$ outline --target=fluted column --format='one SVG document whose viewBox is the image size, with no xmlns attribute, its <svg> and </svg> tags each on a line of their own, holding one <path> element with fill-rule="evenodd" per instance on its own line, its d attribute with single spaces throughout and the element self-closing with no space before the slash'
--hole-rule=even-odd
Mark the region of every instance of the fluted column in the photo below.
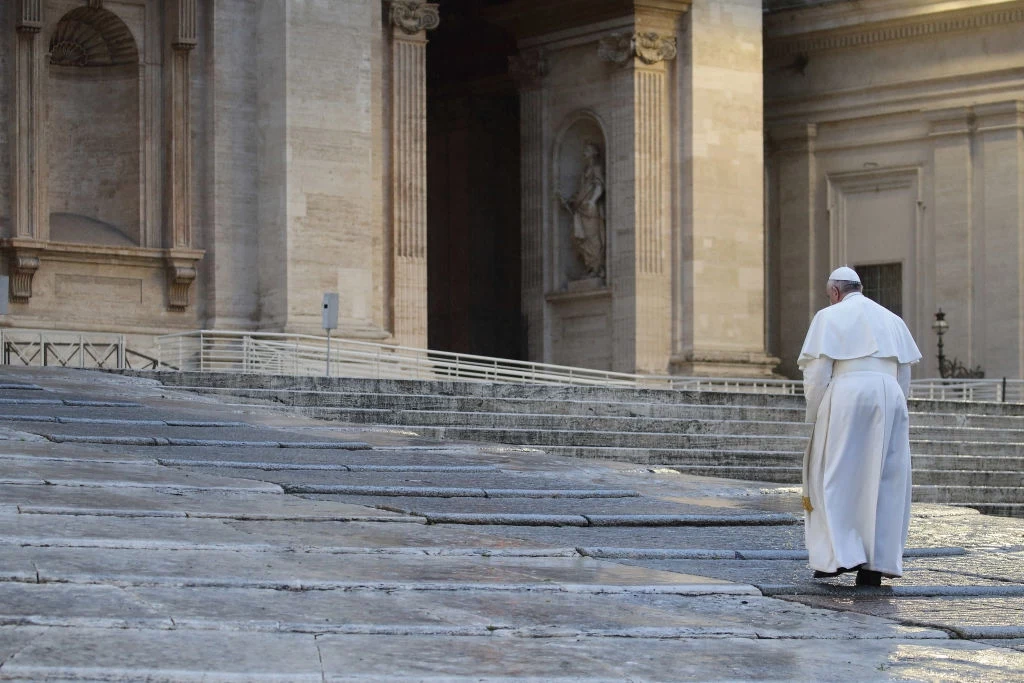
<svg viewBox="0 0 1024 683">
<path fill-rule="evenodd" d="M 391 210 L 393 230 L 393 334 L 399 344 L 416 347 L 427 347 L 427 216 L 426 191 L 426 31 L 437 27 L 439 23 L 437 5 L 413 0 L 395 0 L 389 4 L 389 17 L 391 28 L 391 67 L 392 163 Z"/>
<path fill-rule="evenodd" d="M 612 154 L 630 150 L 630 160 L 619 168 L 633 177 L 626 195 L 618 199 L 628 203 L 624 215 L 632 218 L 633 232 L 619 238 L 613 265 L 614 287 L 613 313 L 616 331 L 614 361 L 616 369 L 661 374 L 667 371 L 671 348 L 671 274 L 668 265 L 669 228 L 669 155 L 667 63 L 676 57 L 676 39 L 652 31 L 608 36 L 598 46 L 600 58 L 623 67 L 624 87 L 631 90 L 631 106 L 617 112 Z"/>
<path fill-rule="evenodd" d="M 544 236 L 544 163 L 543 158 L 544 114 L 543 79 L 549 69 L 542 50 L 531 50 L 509 59 L 509 71 L 519 85 L 520 99 L 521 198 L 522 252 L 522 308 L 527 325 L 528 358 L 532 360 L 545 360 L 544 339 Z"/>
<path fill-rule="evenodd" d="M 167 5 L 167 21 L 170 48 L 169 59 L 167 173 L 167 213 L 165 242 L 169 248 L 167 260 L 168 294 L 168 307 L 172 310 L 184 310 L 189 304 L 191 286 L 196 277 L 196 263 L 201 255 L 194 252 L 191 215 L 192 203 L 190 63 L 191 51 L 197 43 L 197 23 L 196 0 L 174 0 Z"/>
<path fill-rule="evenodd" d="M 43 96 L 45 57 L 40 37 L 44 10 L 42 0 L 17 0 L 14 72 L 15 81 L 11 137 L 12 149 L 12 214 L 13 222 L 7 254 L 11 276 L 10 301 L 27 302 L 31 296 L 33 276 L 39 266 L 38 253 L 32 249 L 32 242 L 46 240 L 48 231 L 48 212 L 45 178 L 45 109 Z"/>
</svg>

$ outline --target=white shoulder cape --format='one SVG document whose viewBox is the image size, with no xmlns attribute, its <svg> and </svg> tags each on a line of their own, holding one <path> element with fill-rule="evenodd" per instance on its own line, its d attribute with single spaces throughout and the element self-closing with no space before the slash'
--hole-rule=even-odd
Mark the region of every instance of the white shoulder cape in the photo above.
<svg viewBox="0 0 1024 683">
<path fill-rule="evenodd" d="M 858 293 L 848 295 L 840 302 L 819 311 L 812 321 L 798 359 L 798 365 L 802 368 L 812 360 L 822 357 L 843 360 L 865 357 L 893 358 L 902 364 L 918 362 L 922 356 L 908 329 L 902 319 L 878 304 Z"/>
</svg>

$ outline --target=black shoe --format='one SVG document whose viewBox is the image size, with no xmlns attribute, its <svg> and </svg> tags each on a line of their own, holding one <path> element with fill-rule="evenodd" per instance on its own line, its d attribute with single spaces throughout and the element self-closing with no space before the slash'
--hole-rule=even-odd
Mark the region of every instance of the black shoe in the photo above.
<svg viewBox="0 0 1024 683">
<path fill-rule="evenodd" d="M 882 574 L 877 571 L 866 569 L 861 569 L 857 571 L 856 584 L 858 586 L 863 586 L 880 587 L 881 585 Z"/>
<path fill-rule="evenodd" d="M 853 571 L 858 570 L 858 567 L 850 568 L 840 567 L 836 571 L 830 572 L 815 570 L 812 576 L 816 579 L 825 578 L 831 578 Z"/>
</svg>

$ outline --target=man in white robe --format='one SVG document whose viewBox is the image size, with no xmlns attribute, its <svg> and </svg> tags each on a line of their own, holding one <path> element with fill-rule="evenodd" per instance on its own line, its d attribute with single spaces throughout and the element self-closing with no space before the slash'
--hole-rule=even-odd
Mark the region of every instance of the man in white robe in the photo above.
<svg viewBox="0 0 1024 683">
<path fill-rule="evenodd" d="M 911 478 L 907 400 L 910 382 L 910 366 L 922 357 L 903 319 L 862 295 L 860 278 L 852 268 L 842 267 L 831 273 L 827 286 L 831 305 L 815 314 L 797 362 L 803 373 L 807 421 L 815 423 L 804 461 L 804 498 L 806 542 L 810 565 L 818 579 L 857 569 L 857 585 L 881 585 L 881 578 L 902 576 L 902 555 L 910 520 Z"/>
</svg>

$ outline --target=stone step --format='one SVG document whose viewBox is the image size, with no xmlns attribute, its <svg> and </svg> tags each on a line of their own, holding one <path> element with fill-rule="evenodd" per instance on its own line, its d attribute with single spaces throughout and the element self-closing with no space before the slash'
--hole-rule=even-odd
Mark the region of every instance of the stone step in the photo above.
<svg viewBox="0 0 1024 683">
<path fill-rule="evenodd" d="M 923 469 L 913 469 L 913 483 L 922 485 L 985 487 L 1024 487 L 1024 474 L 1024 470 L 1011 471 L 989 470 Z M 1022 495 L 1024 495 L 1024 488 L 1022 488 Z"/>
<path fill-rule="evenodd" d="M 159 374 L 160 381 L 167 385 L 189 390 L 230 389 L 301 392 L 321 397 L 327 405 L 333 404 L 332 394 L 358 393 L 389 394 L 398 396 L 415 395 L 503 398 L 530 398 L 554 401 L 577 400 L 650 403 L 693 403 L 707 405 L 747 405 L 803 408 L 803 398 L 797 395 L 712 391 L 692 391 L 604 386 L 537 385 L 485 382 L 398 380 L 374 380 L 351 378 L 303 377 L 223 373 L 170 372 Z M 123 374 L 140 374 L 152 378 L 152 373 L 133 373 L 129 371 Z"/>
<path fill-rule="evenodd" d="M 803 407 L 705 404 L 693 403 L 652 403 L 600 400 L 566 400 L 539 398 L 502 398 L 412 394 L 405 395 L 362 393 L 332 394 L 317 394 L 310 392 L 276 392 L 241 390 L 205 390 L 197 387 L 196 392 L 264 404 L 287 405 L 302 408 L 304 413 L 323 419 L 346 419 L 338 416 L 337 410 L 428 410 L 452 412 L 530 413 L 539 414 L 621 417 L 644 417 L 674 419 L 740 419 L 769 420 L 778 418 L 797 421 L 804 419 Z"/>
<path fill-rule="evenodd" d="M 530 446 L 621 446 L 639 448 L 712 448 L 750 450 L 800 450 L 806 445 L 806 437 L 751 435 L 691 434 L 571 430 L 550 430 L 472 427 L 429 427 L 406 425 L 392 425 L 396 428 L 415 432 L 424 437 L 445 440 L 486 442 Z"/>
<path fill-rule="evenodd" d="M 969 486 L 947 485 L 914 485 L 914 499 L 923 502 L 928 502 L 948 504 L 963 504 L 967 501 L 982 501 L 986 504 L 1000 504 L 1009 503 L 1024 504 L 1024 488 L 1017 486 Z"/>
<path fill-rule="evenodd" d="M 936 469 L 969 470 L 982 471 L 986 470 L 1007 471 L 1024 471 L 1024 457 L 1004 456 L 940 455 L 932 455 L 912 453 L 912 461 L 914 469 Z"/>
<path fill-rule="evenodd" d="M 459 412 L 428 410 L 395 410 L 337 409 L 338 418 L 345 421 L 383 425 L 401 425 L 405 426 L 516 429 L 597 431 L 620 432 L 644 432 L 690 434 L 807 436 L 812 426 L 803 422 L 775 421 L 656 418 L 643 417 L 575 416 L 548 414 L 478 412 Z"/>
</svg>

